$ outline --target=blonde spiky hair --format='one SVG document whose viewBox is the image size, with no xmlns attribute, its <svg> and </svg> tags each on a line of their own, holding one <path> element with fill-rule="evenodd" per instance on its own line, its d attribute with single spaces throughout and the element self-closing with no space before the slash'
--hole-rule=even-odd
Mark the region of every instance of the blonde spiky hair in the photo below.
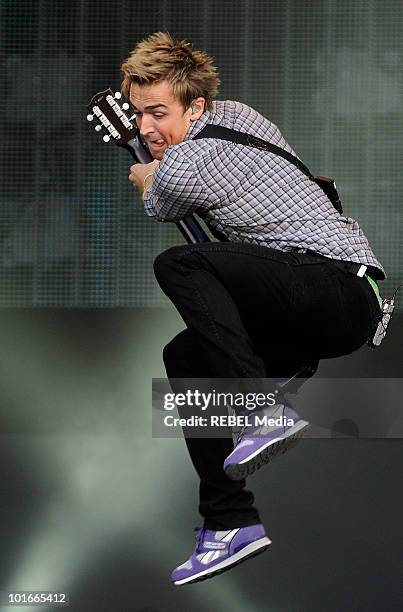
<svg viewBox="0 0 403 612">
<path fill-rule="evenodd" d="M 158 32 L 139 42 L 121 67 L 124 77 L 122 84 L 122 91 L 128 98 L 131 83 L 143 85 L 166 80 L 172 87 L 174 94 L 186 110 L 191 105 L 192 101 L 200 97 L 204 97 L 206 101 L 206 109 L 211 111 L 213 98 L 217 95 L 220 82 L 216 69 L 213 65 L 213 58 L 203 52 L 194 50 L 188 41 L 174 39 L 168 32 Z"/>
</svg>

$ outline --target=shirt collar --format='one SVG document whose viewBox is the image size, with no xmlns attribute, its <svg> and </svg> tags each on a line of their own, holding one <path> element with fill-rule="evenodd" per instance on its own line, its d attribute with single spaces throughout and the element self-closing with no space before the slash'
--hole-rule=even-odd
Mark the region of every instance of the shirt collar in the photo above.
<svg viewBox="0 0 403 612">
<path fill-rule="evenodd" d="M 211 121 L 212 113 L 209 111 L 205 111 L 200 118 L 192 122 L 187 132 L 184 140 L 191 140 Z"/>
</svg>

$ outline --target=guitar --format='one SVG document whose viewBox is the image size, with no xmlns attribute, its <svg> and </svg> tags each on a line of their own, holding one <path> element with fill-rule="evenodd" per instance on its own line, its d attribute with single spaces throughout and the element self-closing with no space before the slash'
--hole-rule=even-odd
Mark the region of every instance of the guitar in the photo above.
<svg viewBox="0 0 403 612">
<path fill-rule="evenodd" d="M 153 159 L 147 147 L 141 140 L 139 132 L 136 123 L 129 118 L 124 111 L 129 110 L 129 104 L 125 101 L 121 107 L 118 101 L 122 97 L 119 91 L 114 94 L 110 88 L 94 95 L 87 107 L 88 112 L 87 121 L 93 121 L 95 117 L 100 122 L 95 128 L 99 133 L 104 127 L 108 133 L 103 136 L 103 142 L 108 142 L 112 139 L 113 143 L 126 149 L 129 151 L 136 163 L 150 163 Z M 176 223 L 179 230 L 188 243 L 210 242 L 210 239 L 197 220 L 192 215 L 188 215 Z"/>
</svg>

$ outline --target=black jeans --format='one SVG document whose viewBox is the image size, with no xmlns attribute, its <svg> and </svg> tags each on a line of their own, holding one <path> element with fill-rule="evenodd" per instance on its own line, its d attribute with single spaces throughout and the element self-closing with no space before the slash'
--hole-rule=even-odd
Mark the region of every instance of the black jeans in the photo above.
<svg viewBox="0 0 403 612">
<path fill-rule="evenodd" d="M 365 343 L 377 324 L 380 310 L 375 293 L 367 280 L 343 271 L 329 261 L 307 254 L 289 253 L 250 244 L 227 242 L 214 242 L 173 247 L 162 253 L 155 260 L 154 269 L 157 280 L 165 294 L 171 299 L 187 327 L 164 348 L 163 356 L 168 378 L 278 378 L 292 376 L 303 366 L 323 358 L 331 358 L 351 353 Z M 252 493 L 245 489 L 245 481 L 231 481 L 221 468 L 226 457 L 234 448 L 231 438 L 216 439 L 187 438 L 186 442 L 192 462 L 200 478 L 200 513 L 204 518 L 204 526 L 211 529 L 230 529 L 260 522 Z"/>
</svg>

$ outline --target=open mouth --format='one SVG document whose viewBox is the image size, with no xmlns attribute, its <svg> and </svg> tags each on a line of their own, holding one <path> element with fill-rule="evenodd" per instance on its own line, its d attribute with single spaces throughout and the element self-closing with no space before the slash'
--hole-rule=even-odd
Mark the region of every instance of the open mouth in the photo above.
<svg viewBox="0 0 403 612">
<path fill-rule="evenodd" d="M 152 147 L 157 148 L 162 147 L 165 143 L 166 142 L 162 139 L 158 139 L 160 140 L 150 141 L 151 142 L 149 143 Z"/>
</svg>

